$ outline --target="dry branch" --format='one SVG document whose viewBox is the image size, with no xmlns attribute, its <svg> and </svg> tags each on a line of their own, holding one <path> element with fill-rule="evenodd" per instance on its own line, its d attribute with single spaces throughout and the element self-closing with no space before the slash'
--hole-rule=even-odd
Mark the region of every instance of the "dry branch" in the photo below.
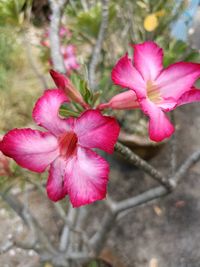
<svg viewBox="0 0 200 267">
<path fill-rule="evenodd" d="M 92 57 L 89 66 L 89 83 L 91 90 L 95 90 L 96 88 L 96 69 L 100 59 L 100 55 L 102 48 L 103 43 L 105 36 L 108 24 L 109 12 L 109 0 L 102 0 L 102 18 L 100 27 L 97 40 L 92 53 Z"/>
</svg>

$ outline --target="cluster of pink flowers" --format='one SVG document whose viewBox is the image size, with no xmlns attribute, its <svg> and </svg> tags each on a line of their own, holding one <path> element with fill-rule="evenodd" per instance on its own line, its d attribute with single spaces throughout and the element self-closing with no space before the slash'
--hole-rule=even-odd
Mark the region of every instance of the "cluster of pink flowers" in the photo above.
<svg viewBox="0 0 200 267">
<path fill-rule="evenodd" d="M 66 69 L 66 73 L 69 75 L 74 70 L 80 69 L 78 68 L 81 66 L 79 66 L 76 55 L 76 46 L 72 44 L 66 44 L 70 39 L 72 36 L 72 34 L 69 29 L 63 26 L 61 27 L 60 28 L 59 34 L 61 41 L 61 53 L 63 57 L 64 61 L 64 64 Z M 43 34 L 42 38 L 41 42 L 40 42 L 43 47 L 49 50 L 50 48 L 49 32 L 48 30 Z M 52 67 L 52 62 L 50 58 L 49 61 L 49 62 Z"/>
<path fill-rule="evenodd" d="M 51 74 L 58 89 L 46 90 L 36 103 L 33 112 L 33 120 L 46 131 L 33 130 L 29 128 L 23 129 L 14 129 L 8 132 L 0 143 L 0 149 L 5 155 L 14 159 L 20 166 L 39 173 L 49 168 L 49 175 L 46 188 L 49 198 L 54 201 L 58 201 L 68 195 L 74 207 L 78 207 L 102 199 L 106 196 L 106 190 L 109 173 L 109 166 L 106 160 L 96 153 L 94 149 L 100 149 L 108 153 L 112 153 L 119 134 L 120 128 L 115 118 L 103 115 L 101 110 L 108 108 L 115 109 L 131 109 L 140 108 L 149 118 L 149 137 L 155 141 L 161 141 L 173 134 L 174 128 L 165 113 L 183 104 L 200 101 L 200 91 L 194 87 L 194 83 L 200 76 L 200 64 L 181 62 L 173 64 L 166 68 L 162 67 L 163 51 L 155 42 L 147 42 L 133 46 L 134 56 L 132 61 L 127 54 L 118 61 L 112 72 L 112 79 L 114 83 L 128 90 L 115 96 L 107 103 L 103 103 L 94 108 L 89 105 L 67 77 L 52 70 Z M 80 104 L 84 110 L 79 117 L 60 118 L 59 109 L 62 104 L 71 101 Z"/>
</svg>

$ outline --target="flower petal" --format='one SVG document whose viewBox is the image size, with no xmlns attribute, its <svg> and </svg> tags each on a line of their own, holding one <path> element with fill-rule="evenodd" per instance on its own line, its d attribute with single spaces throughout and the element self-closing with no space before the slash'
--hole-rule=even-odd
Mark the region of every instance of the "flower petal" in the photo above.
<svg viewBox="0 0 200 267">
<path fill-rule="evenodd" d="M 60 157 L 58 157 L 50 166 L 49 175 L 46 187 L 47 192 L 48 196 L 52 201 L 56 201 L 60 200 L 66 196 L 67 194 L 67 189 L 65 185 L 64 184 L 64 178 L 66 165 L 66 161 L 64 158 Z"/>
<path fill-rule="evenodd" d="M 172 97 L 177 100 L 179 99 L 181 95 L 187 91 L 189 91 L 192 86 L 193 86 L 195 82 L 200 76 L 200 64 L 195 63 L 183 62 L 179 62 L 169 66 L 168 68 L 164 69 L 157 79 L 156 84 L 159 88 L 160 92 L 163 97 Z"/>
<path fill-rule="evenodd" d="M 142 98 L 146 96 L 146 92 L 145 85 L 144 81 L 141 75 L 135 68 L 132 64 L 131 60 L 128 58 L 128 54 L 127 54 L 119 60 L 115 66 L 112 71 L 112 79 L 115 84 L 121 86 L 121 87 L 130 89 L 134 90 L 138 98 Z"/>
<path fill-rule="evenodd" d="M 169 137 L 173 134 L 174 130 L 174 127 L 169 120 L 162 110 L 158 107 L 152 102 L 147 99 L 143 100 L 142 100 L 140 104 L 143 111 L 147 116 L 149 116 L 150 121 L 149 122 L 149 131 L 150 139 L 154 141 L 159 142 Z"/>
<path fill-rule="evenodd" d="M 109 153 L 112 153 L 119 134 L 120 128 L 116 120 L 112 117 L 107 116 L 103 116 L 99 110 L 88 110 L 83 113 L 77 120 L 74 127 L 74 131 L 77 135 L 78 137 L 78 141 L 81 146 L 91 148 L 98 148 L 103 150 Z"/>
<path fill-rule="evenodd" d="M 98 107 L 100 110 L 107 108 L 118 109 L 131 109 L 138 108 L 139 106 L 139 104 L 137 100 L 137 97 L 133 90 L 129 90 L 122 93 L 118 94 L 111 98 L 111 100 L 107 103 L 100 104 Z"/>
<path fill-rule="evenodd" d="M 71 202 L 74 207 L 79 207 L 83 205 L 89 204 L 95 201 L 105 198 L 106 194 L 106 190 L 108 179 L 109 170 L 109 166 L 107 162 L 101 157 L 92 150 L 79 147 L 77 150 L 77 155 L 68 161 L 66 169 L 65 177 L 64 182 L 68 192 Z"/>
<path fill-rule="evenodd" d="M 159 75 L 163 68 L 163 50 L 155 43 L 151 41 L 148 41 L 141 44 L 133 45 L 134 51 L 134 65 L 136 69 L 140 72 L 143 78 L 146 82 L 150 80 L 154 81 L 158 75 Z"/>
<path fill-rule="evenodd" d="M 32 171 L 39 172 L 43 172 L 51 162 L 55 160 L 59 153 L 57 139 L 52 135 L 50 133 L 33 130 L 28 128 L 26 129 L 14 129 L 8 132 L 0 143 L 0 149 L 5 155 L 10 157 L 14 159 L 19 165 Z"/>
<path fill-rule="evenodd" d="M 160 109 L 166 112 L 168 112 L 176 108 L 177 104 L 177 102 L 174 98 L 168 97 L 170 98 L 163 98 L 161 102 L 155 104 L 160 108 L 162 108 Z"/>
<path fill-rule="evenodd" d="M 192 88 L 190 88 L 192 89 L 186 92 L 182 95 L 181 96 L 178 100 L 177 106 L 179 106 L 190 103 L 196 102 L 200 102 L 200 89 L 196 89 L 195 87 Z"/>
<path fill-rule="evenodd" d="M 65 102 L 69 102 L 63 90 L 58 89 L 54 89 L 52 90 L 46 90 L 43 95 L 44 96 L 40 97 L 38 101 L 37 101 L 33 110 L 33 118 L 38 125 L 43 127 L 48 130 L 52 133 L 57 136 L 64 132 L 68 129 L 70 128 L 70 124 L 68 120 L 59 118 L 59 110 L 60 106 Z"/>
</svg>

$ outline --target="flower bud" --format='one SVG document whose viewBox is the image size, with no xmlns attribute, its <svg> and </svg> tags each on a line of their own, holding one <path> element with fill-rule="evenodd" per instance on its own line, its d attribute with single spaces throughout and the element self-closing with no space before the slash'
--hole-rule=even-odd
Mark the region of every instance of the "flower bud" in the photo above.
<svg viewBox="0 0 200 267">
<path fill-rule="evenodd" d="M 57 87 L 58 88 L 64 90 L 64 91 L 69 98 L 73 101 L 80 104 L 81 105 L 85 108 L 89 108 L 88 104 L 85 102 L 82 96 L 79 91 L 78 91 L 67 77 L 62 74 L 59 73 L 53 70 L 51 70 L 50 73 Z"/>
<path fill-rule="evenodd" d="M 111 98 L 111 99 L 108 103 L 104 103 L 99 105 L 98 108 L 99 109 L 101 110 L 106 108 L 119 109 L 131 109 L 138 108 L 139 106 L 138 101 L 137 103 L 137 98 L 135 94 L 132 90 L 128 90 L 128 91 L 118 94 Z"/>
</svg>

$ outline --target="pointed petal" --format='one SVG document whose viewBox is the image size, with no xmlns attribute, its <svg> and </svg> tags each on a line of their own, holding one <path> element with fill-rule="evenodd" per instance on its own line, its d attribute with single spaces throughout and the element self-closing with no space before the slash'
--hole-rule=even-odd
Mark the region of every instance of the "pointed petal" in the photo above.
<svg viewBox="0 0 200 267">
<path fill-rule="evenodd" d="M 163 50 L 155 43 L 151 41 L 148 41 L 141 44 L 133 45 L 134 51 L 134 65 L 136 69 L 140 72 L 143 78 L 146 82 L 150 80 L 154 81 L 158 75 L 159 75 L 163 68 Z"/>
<path fill-rule="evenodd" d="M 111 98 L 111 100 L 107 103 L 100 104 L 98 107 L 100 110 L 107 108 L 118 109 L 131 109 L 138 108 L 139 106 L 139 104 L 137 100 L 137 97 L 133 90 L 128 90 L 128 91 L 118 94 Z"/>
<path fill-rule="evenodd" d="M 144 81 L 141 75 L 135 68 L 132 64 L 131 60 L 128 58 L 128 54 L 127 54 L 119 60 L 115 66 L 112 71 L 112 79 L 115 84 L 120 86 L 124 88 L 133 89 L 136 94 L 138 98 L 142 98 L 146 96 L 146 92 L 145 85 Z"/>
<path fill-rule="evenodd" d="M 50 166 L 49 175 L 46 187 L 47 192 L 48 196 L 52 201 L 56 201 L 60 200 L 66 196 L 67 194 L 67 189 L 65 185 L 64 184 L 64 178 L 66 165 L 66 161 L 64 158 L 60 157 L 58 157 Z"/>
<path fill-rule="evenodd" d="M 159 142 L 169 137 L 173 134 L 174 130 L 174 127 L 169 120 L 162 110 L 158 107 L 152 102 L 147 99 L 143 100 L 142 100 L 140 104 L 143 111 L 149 118 L 149 131 L 150 139 L 154 141 Z"/>
<path fill-rule="evenodd" d="M 57 157 L 59 153 L 57 139 L 52 135 L 50 133 L 33 130 L 28 128 L 26 129 L 14 129 L 7 133 L 0 144 L 0 149 L 5 155 L 14 159 L 19 165 L 32 171 L 39 172 L 43 172 L 52 161 Z"/>
<path fill-rule="evenodd" d="M 179 62 L 169 66 L 169 67 L 163 70 L 159 76 L 156 81 L 156 84 L 159 88 L 160 92 L 163 97 L 172 97 L 177 100 L 179 99 L 181 95 L 187 91 L 189 91 L 192 86 L 193 86 L 195 82 L 200 76 L 200 64 L 195 63 L 183 62 Z"/>
<path fill-rule="evenodd" d="M 66 130 L 71 128 L 69 121 L 70 120 L 62 119 L 59 116 L 59 109 L 61 105 L 65 102 L 69 102 L 65 94 L 62 90 L 58 89 L 54 89 L 52 90 L 46 90 L 43 95 L 43 96 L 38 99 L 33 110 L 33 118 L 38 125 L 43 127 L 52 133 L 57 136 L 61 134 L 66 131 Z"/>
<path fill-rule="evenodd" d="M 79 207 L 83 205 L 89 204 L 95 201 L 105 198 L 106 194 L 106 190 L 108 179 L 109 169 L 109 165 L 105 160 L 92 150 L 79 147 L 77 151 L 77 155 L 68 161 L 66 169 L 65 180 L 65 185 L 67 189 L 71 202 L 74 207 Z"/>
<path fill-rule="evenodd" d="M 190 103 L 196 102 L 200 102 L 200 89 L 196 89 L 194 86 L 193 88 L 182 95 L 178 100 L 177 106 L 179 106 Z"/>
<path fill-rule="evenodd" d="M 109 153 L 112 153 L 119 134 L 120 128 L 116 120 L 112 117 L 107 116 L 103 116 L 99 110 L 89 110 L 85 112 L 77 119 L 77 120 L 74 127 L 74 131 L 77 135 L 78 137 L 78 141 L 81 146 L 91 148 L 98 148 L 105 151 Z"/>
</svg>

